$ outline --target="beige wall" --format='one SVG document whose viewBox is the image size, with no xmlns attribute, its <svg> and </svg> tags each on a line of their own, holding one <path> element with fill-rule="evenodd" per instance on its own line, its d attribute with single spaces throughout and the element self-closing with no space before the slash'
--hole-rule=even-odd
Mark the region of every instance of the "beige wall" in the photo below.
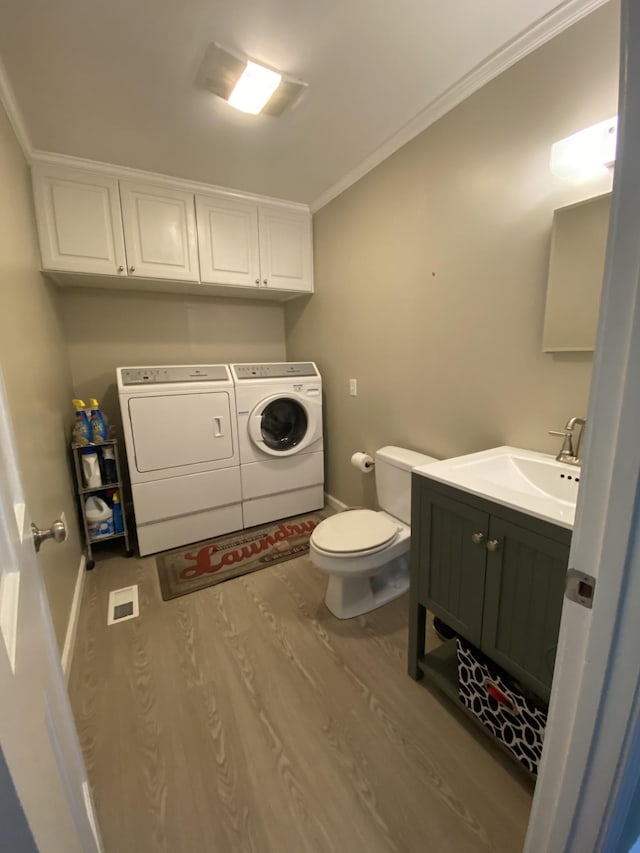
<svg viewBox="0 0 640 853">
<path fill-rule="evenodd" d="M 111 422 L 120 424 L 115 369 L 120 366 L 258 361 L 277 361 L 285 359 L 284 310 L 281 304 L 224 298 L 179 296 L 174 294 L 95 290 L 87 288 L 64 289 L 62 296 L 65 330 L 75 393 L 86 401 L 93 395 L 98 398 Z"/>
<path fill-rule="evenodd" d="M 618 9 L 610 3 L 545 45 L 478 91 L 317 213 L 314 218 L 315 294 L 310 300 L 288 303 L 286 313 L 288 358 L 316 360 L 323 375 L 326 403 L 328 492 L 352 505 L 372 501 L 372 483 L 347 464 L 352 451 L 394 443 L 445 458 L 506 443 L 555 453 L 558 440 L 547 437 L 547 429 L 562 427 L 569 416 L 586 414 L 592 360 L 589 354 L 548 355 L 541 352 L 543 316 L 553 208 L 605 191 L 606 180 L 579 186 L 560 181 L 548 172 L 551 143 L 617 113 Z M 348 396 L 348 378 L 358 378 L 358 397 Z"/>
<path fill-rule="evenodd" d="M 44 546 L 40 555 L 55 630 L 60 649 L 64 641 L 81 553 L 67 451 L 72 412 L 70 407 L 71 377 L 65 346 L 61 331 L 60 298 L 57 288 L 44 280 L 39 272 L 39 254 L 36 241 L 28 167 L 4 111 L 0 104 L 0 357 L 17 441 L 20 468 L 30 515 L 41 527 L 47 526 L 65 512 L 70 536 L 64 544 Z"/>
</svg>

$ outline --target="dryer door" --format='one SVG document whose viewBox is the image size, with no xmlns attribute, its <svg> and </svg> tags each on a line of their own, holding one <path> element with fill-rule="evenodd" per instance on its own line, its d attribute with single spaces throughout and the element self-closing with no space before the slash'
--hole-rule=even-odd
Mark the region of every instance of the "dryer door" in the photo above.
<svg viewBox="0 0 640 853">
<path fill-rule="evenodd" d="M 200 393 L 133 397 L 129 399 L 128 408 L 135 455 L 136 468 L 140 473 L 166 470 L 195 464 L 231 459 L 234 455 L 231 424 L 231 410 L 229 394 L 225 392 Z"/>
<path fill-rule="evenodd" d="M 319 437 L 321 430 L 321 403 L 302 399 L 295 396 L 287 394 L 270 397 L 258 404 L 249 418 L 249 434 L 254 444 L 267 454 L 277 456 L 292 455 L 302 450 Z"/>
</svg>

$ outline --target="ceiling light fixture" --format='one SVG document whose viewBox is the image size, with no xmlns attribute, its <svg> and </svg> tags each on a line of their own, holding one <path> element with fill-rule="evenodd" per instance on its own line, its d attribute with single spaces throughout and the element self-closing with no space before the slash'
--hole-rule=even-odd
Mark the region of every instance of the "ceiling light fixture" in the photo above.
<svg viewBox="0 0 640 853">
<path fill-rule="evenodd" d="M 197 83 L 222 98 L 237 109 L 250 114 L 265 114 L 277 117 L 297 102 L 307 84 L 268 68 L 243 55 L 212 42 L 208 48 L 198 74 Z"/>
<path fill-rule="evenodd" d="M 264 107 L 280 84 L 282 79 L 282 75 L 249 60 L 244 70 L 227 100 L 230 105 L 241 111 L 252 114 L 258 114 Z"/>
<path fill-rule="evenodd" d="M 587 180 L 603 174 L 614 165 L 616 154 L 617 128 L 618 120 L 616 116 L 578 132 L 552 145 L 551 151 L 550 168 L 552 173 L 561 178 L 572 180 Z"/>
</svg>

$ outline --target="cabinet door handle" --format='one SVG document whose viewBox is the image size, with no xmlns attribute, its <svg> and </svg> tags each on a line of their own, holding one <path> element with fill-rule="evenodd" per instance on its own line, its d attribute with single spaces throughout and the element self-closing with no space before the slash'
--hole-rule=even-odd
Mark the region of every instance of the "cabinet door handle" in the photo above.
<svg viewBox="0 0 640 853">
<path fill-rule="evenodd" d="M 268 283 L 268 279 L 266 278 L 263 279 L 263 284 L 266 286 Z"/>
<path fill-rule="evenodd" d="M 484 542 L 485 538 L 485 534 L 482 532 L 476 532 L 471 535 L 471 541 L 475 544 L 480 544 Z"/>
<path fill-rule="evenodd" d="M 487 542 L 486 545 L 487 550 L 494 552 L 498 551 L 500 547 L 501 543 L 498 539 L 492 539 Z"/>
<path fill-rule="evenodd" d="M 121 273 L 124 271 L 124 267 L 123 265 L 119 265 L 117 268 L 117 272 L 120 273 Z"/>
<path fill-rule="evenodd" d="M 258 278 L 255 279 L 255 284 L 259 286 L 260 284 L 260 279 Z"/>
<path fill-rule="evenodd" d="M 135 266 L 130 266 L 129 268 L 129 272 L 131 273 L 135 272 Z"/>
</svg>

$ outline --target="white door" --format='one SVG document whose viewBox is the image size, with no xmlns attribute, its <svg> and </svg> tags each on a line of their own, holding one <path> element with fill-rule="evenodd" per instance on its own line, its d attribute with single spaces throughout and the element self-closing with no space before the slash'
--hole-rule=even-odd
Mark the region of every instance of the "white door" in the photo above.
<svg viewBox="0 0 640 853">
<path fill-rule="evenodd" d="M 0 849 L 13 851 L 16 846 L 4 846 L 14 827 L 24 823 L 25 817 L 37 849 L 49 853 L 93 853 L 101 850 L 86 773 L 66 692 L 55 639 L 21 485 L 3 383 L 0 376 L 0 747 L 20 802 L 14 799 L 10 816 L 4 810 L 0 831 Z M 45 542 L 42 547 L 57 547 L 53 542 Z"/>
<path fill-rule="evenodd" d="M 39 234 L 43 269 L 114 275 L 126 275 L 126 262 L 121 219 L 118 180 L 110 176 L 53 165 L 36 163 L 32 168 L 36 216 Z"/>
<path fill-rule="evenodd" d="M 120 190 L 128 269 L 128 275 L 133 276 L 178 280 L 199 281 L 199 270 L 194 201 L 193 194 L 165 187 L 125 181 L 120 181 Z"/>
<path fill-rule="evenodd" d="M 304 211 L 288 210 L 284 208 L 261 206 L 259 212 L 260 261 L 263 286 L 284 290 L 303 292 L 313 292 L 312 268 L 312 235 L 310 214 Z"/>
<path fill-rule="evenodd" d="M 258 244 L 258 229 L 257 206 L 250 202 L 211 195 L 196 195 L 196 210 L 201 278 L 203 282 L 256 288 L 260 285 L 260 264 Z"/>
<path fill-rule="evenodd" d="M 227 392 L 202 393 L 131 397 L 128 405 L 135 455 L 136 470 L 143 473 L 181 468 L 185 466 L 233 459 L 234 451 L 232 435 L 230 398 Z"/>
</svg>

